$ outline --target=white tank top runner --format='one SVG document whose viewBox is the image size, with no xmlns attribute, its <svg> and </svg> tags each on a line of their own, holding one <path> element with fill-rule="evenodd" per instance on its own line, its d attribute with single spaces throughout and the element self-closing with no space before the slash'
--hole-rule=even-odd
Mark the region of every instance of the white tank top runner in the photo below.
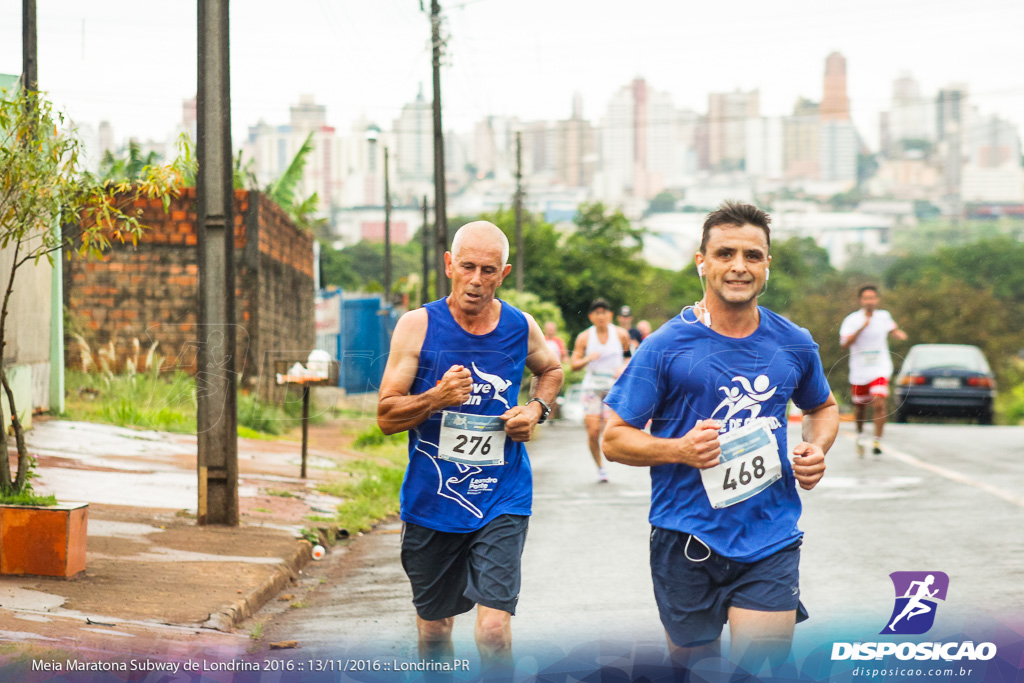
<svg viewBox="0 0 1024 683">
<path fill-rule="evenodd" d="M 624 351 L 616 327 L 608 325 L 608 337 L 604 344 L 600 342 L 596 328 L 592 325 L 587 331 L 587 344 L 585 352 L 586 357 L 596 352 L 601 356 L 587 365 L 583 385 L 584 389 L 594 389 L 605 390 L 610 389 L 614 381 L 613 373 L 624 363 Z"/>
</svg>

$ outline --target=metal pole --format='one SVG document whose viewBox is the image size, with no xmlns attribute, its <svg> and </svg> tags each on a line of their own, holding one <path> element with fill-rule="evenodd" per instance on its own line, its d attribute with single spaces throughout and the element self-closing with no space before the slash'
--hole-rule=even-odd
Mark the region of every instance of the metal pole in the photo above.
<svg viewBox="0 0 1024 683">
<path fill-rule="evenodd" d="M 304 480 L 307 476 L 307 456 L 309 415 L 310 393 L 310 388 L 307 384 L 303 384 L 302 387 L 303 394 L 302 395 L 303 406 L 302 411 L 302 440 L 301 463 L 301 471 L 300 475 Z"/>
<path fill-rule="evenodd" d="M 198 0 L 198 163 L 197 190 L 199 322 L 198 339 L 197 397 L 199 502 L 198 523 L 238 526 L 237 398 L 236 361 L 233 192 L 230 126 L 229 40 L 229 0 Z"/>
<path fill-rule="evenodd" d="M 523 197 L 522 184 L 521 131 L 516 131 L 516 187 L 514 200 L 515 214 L 516 267 L 516 290 L 522 292 L 524 288 L 524 246 L 522 220 L 522 201 Z"/>
<path fill-rule="evenodd" d="M 440 8 L 438 0 L 432 0 L 431 5 L 433 84 L 433 136 L 435 203 L 435 250 L 436 288 L 438 297 L 448 295 L 448 280 L 445 273 L 444 254 L 448 249 L 448 231 L 446 211 L 446 196 L 441 97 L 440 64 L 442 42 L 440 35 Z"/>
<path fill-rule="evenodd" d="M 392 208 L 389 181 L 389 151 L 387 146 L 384 146 L 384 179 L 385 203 L 384 248 L 384 270 L 383 277 L 384 281 L 385 303 L 390 306 L 392 300 L 392 256 L 391 233 L 391 212 Z"/>
<path fill-rule="evenodd" d="M 427 196 L 424 194 L 422 203 L 423 217 L 423 222 L 421 231 L 422 253 L 422 278 L 421 305 L 424 305 L 430 301 L 429 287 L 431 267 L 430 261 L 431 226 L 428 222 L 428 207 Z"/>
</svg>

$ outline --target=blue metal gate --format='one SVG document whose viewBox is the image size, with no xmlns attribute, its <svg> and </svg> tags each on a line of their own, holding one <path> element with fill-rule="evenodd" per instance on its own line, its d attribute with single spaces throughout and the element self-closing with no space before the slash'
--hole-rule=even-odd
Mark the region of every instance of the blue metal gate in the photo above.
<svg viewBox="0 0 1024 683">
<path fill-rule="evenodd" d="M 397 317 L 390 306 L 383 306 L 380 297 L 345 298 L 339 290 L 320 294 L 325 307 L 330 309 L 331 315 L 340 315 L 334 326 L 340 320 L 340 333 L 329 332 L 317 335 L 317 347 L 329 352 L 339 363 L 339 385 L 350 395 L 377 391 L 386 365 L 391 336 Z"/>
</svg>

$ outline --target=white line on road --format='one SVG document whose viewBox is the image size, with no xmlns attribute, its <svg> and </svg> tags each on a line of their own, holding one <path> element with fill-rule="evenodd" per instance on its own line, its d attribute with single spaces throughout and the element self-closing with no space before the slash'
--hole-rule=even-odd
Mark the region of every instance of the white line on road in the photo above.
<svg viewBox="0 0 1024 683">
<path fill-rule="evenodd" d="M 950 469 L 928 463 L 916 457 L 895 449 L 887 443 L 884 446 L 884 456 L 891 456 L 904 463 L 933 473 L 959 483 L 974 487 L 1020 507 L 1024 507 L 1024 498 L 1012 494 L 992 485 L 982 482 Z"/>
</svg>

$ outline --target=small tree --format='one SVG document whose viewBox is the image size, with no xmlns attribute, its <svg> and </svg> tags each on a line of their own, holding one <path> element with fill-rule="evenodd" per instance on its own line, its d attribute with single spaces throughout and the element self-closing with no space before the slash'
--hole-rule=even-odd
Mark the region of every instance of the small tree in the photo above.
<svg viewBox="0 0 1024 683">
<path fill-rule="evenodd" d="M 0 308 L 0 382 L 8 401 L 18 456 L 16 476 L 12 479 L 8 453 L 7 424 L 0 427 L 0 497 L 29 491 L 28 474 L 33 461 L 28 453 L 13 391 L 10 386 L 4 361 L 9 306 L 19 270 L 27 264 L 37 264 L 44 258 L 54 265 L 54 253 L 63 247 L 68 248 L 68 256 L 101 256 L 113 240 L 136 243 L 143 227 L 138 220 L 139 211 L 131 211 L 136 199 L 161 198 L 166 209 L 182 180 L 181 169 L 176 166 L 148 166 L 140 170 L 136 181 L 115 183 L 101 180 L 80 168 L 80 144 L 73 134 L 61 129 L 64 120 L 38 92 L 22 91 L 12 94 L 0 90 L 0 249 L 9 254 L 10 266 L 0 274 L 2 301 Z"/>
</svg>

